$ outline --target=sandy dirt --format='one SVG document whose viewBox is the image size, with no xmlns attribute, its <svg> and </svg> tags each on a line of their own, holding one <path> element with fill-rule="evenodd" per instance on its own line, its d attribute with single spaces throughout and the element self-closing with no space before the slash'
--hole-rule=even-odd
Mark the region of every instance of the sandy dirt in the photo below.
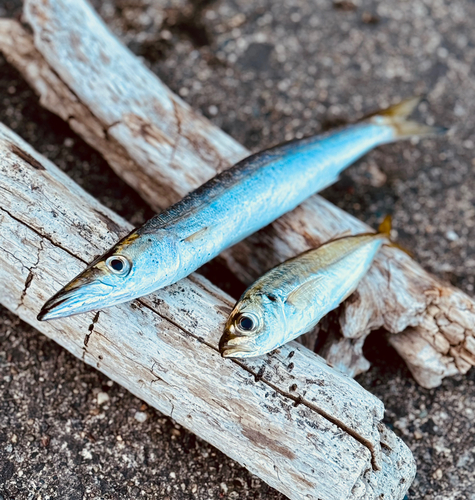
<svg viewBox="0 0 475 500">
<path fill-rule="evenodd" d="M 411 250 L 425 268 L 473 295 L 475 259 L 475 132 L 475 30 L 475 4 L 468 0 L 356 1 L 188 0 L 95 0 L 94 4 L 114 32 L 176 93 L 243 144 L 254 150 L 330 128 L 413 94 L 426 93 L 429 103 L 421 107 L 420 116 L 428 122 L 453 127 L 447 137 L 385 146 L 371 153 L 346 172 L 337 184 L 323 193 L 327 199 L 374 226 L 383 215 L 391 212 L 400 243 Z M 6 311 L 0 308 L 0 500 L 54 499 L 236 499 L 275 500 L 284 498 L 227 457 L 143 403 Z M 366 354 L 374 366 L 357 380 L 386 403 L 386 424 L 405 440 L 415 455 L 419 472 L 407 498 L 417 500 L 475 500 L 475 370 L 466 376 L 448 379 L 437 390 L 419 388 L 398 356 L 386 343 L 383 332 L 374 332 L 367 341 Z M 0 120 L 18 133 L 98 199 L 137 225 L 153 215 L 150 208 L 108 168 L 106 163 L 59 119 L 41 108 L 35 95 L 15 70 L 0 55 Z M 244 285 L 212 263 L 202 272 L 237 298 Z M 17 16 L 20 1 L 0 0 L 0 16 Z"/>
</svg>

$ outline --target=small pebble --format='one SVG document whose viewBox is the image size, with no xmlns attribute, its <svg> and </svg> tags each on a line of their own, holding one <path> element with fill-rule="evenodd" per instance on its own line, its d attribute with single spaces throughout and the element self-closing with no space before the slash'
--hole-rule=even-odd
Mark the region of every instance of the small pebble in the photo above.
<svg viewBox="0 0 475 500">
<path fill-rule="evenodd" d="M 84 448 L 81 452 L 82 457 L 86 460 L 91 460 L 93 458 L 92 454 L 89 450 L 85 449 Z"/>
<path fill-rule="evenodd" d="M 110 399 L 109 395 L 107 393 L 103 392 L 99 392 L 97 395 L 97 404 L 100 405 L 101 405 L 109 401 Z"/>
<path fill-rule="evenodd" d="M 446 233 L 446 238 L 450 241 L 455 241 L 459 239 L 459 237 L 456 232 L 452 230 L 448 230 Z"/>
<path fill-rule="evenodd" d="M 442 478 L 443 474 L 442 470 L 439 468 L 433 473 L 432 477 L 435 479 L 440 480 Z"/>
<path fill-rule="evenodd" d="M 136 420 L 141 423 L 145 422 L 147 419 L 148 418 L 147 413 L 139 411 L 137 411 L 134 416 L 135 420 Z"/>
</svg>

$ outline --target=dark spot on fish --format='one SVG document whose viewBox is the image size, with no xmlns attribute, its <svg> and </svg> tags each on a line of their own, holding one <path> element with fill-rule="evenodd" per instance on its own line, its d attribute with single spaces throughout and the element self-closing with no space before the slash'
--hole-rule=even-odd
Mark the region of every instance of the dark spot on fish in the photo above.
<svg viewBox="0 0 475 500">
<path fill-rule="evenodd" d="M 294 385 L 290 386 L 289 391 L 292 392 L 296 391 L 298 387 L 297 388 L 297 384 L 292 384 Z"/>
<path fill-rule="evenodd" d="M 292 405 L 295 407 L 299 406 L 302 402 L 302 400 L 301 396 L 298 396 L 295 400 L 294 404 Z"/>
<path fill-rule="evenodd" d="M 295 353 L 295 351 L 291 351 L 288 356 L 289 359 L 293 357 Z"/>
<path fill-rule="evenodd" d="M 290 363 L 288 366 L 288 370 L 291 371 L 292 371 L 294 367 L 294 363 Z"/>
<path fill-rule="evenodd" d="M 270 301 L 275 302 L 278 300 L 276 296 L 272 294 L 266 294 L 267 297 Z"/>
<path fill-rule="evenodd" d="M 45 170 L 45 167 L 38 161 L 29 154 L 24 151 L 21 149 L 16 145 L 12 143 L 11 145 L 10 143 L 10 149 L 12 153 L 19 157 L 24 161 L 37 170 Z"/>
<path fill-rule="evenodd" d="M 248 439 L 252 442 L 260 446 L 264 449 L 269 449 L 273 451 L 282 455 L 290 460 L 292 460 L 296 458 L 295 454 L 287 448 L 281 445 L 275 440 L 272 439 L 260 432 L 256 430 L 247 428 L 243 428 L 242 434 Z"/>
</svg>

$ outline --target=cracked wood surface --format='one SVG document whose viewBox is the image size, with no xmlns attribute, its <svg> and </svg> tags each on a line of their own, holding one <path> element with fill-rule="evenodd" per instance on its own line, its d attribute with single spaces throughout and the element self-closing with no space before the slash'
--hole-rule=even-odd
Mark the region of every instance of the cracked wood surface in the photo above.
<svg viewBox="0 0 475 500">
<path fill-rule="evenodd" d="M 39 94 L 43 105 L 69 122 L 71 127 L 104 156 L 114 170 L 157 211 L 176 201 L 220 171 L 246 156 L 248 151 L 204 118 L 196 114 L 116 39 L 87 4 L 78 0 L 26 0 L 24 18 L 33 30 L 32 36 L 13 20 L 0 20 L 0 47 L 9 61 L 17 67 Z M 473 300 L 462 292 L 437 280 L 397 249 L 385 248 L 376 258 L 375 263 L 354 294 L 337 312 L 341 335 L 331 334 L 321 352 L 331 362 L 352 375 L 368 370 L 369 364 L 361 352 L 365 338 L 372 330 L 384 327 L 390 334 L 390 341 L 405 360 L 418 382 L 425 387 L 437 387 L 445 376 L 466 372 L 475 362 L 475 309 Z M 248 283 L 277 263 L 342 233 L 366 231 L 368 226 L 315 195 L 293 211 L 243 242 L 224 252 L 222 257 L 231 270 Z"/>
<path fill-rule="evenodd" d="M 131 229 L 129 224 L 100 204 L 6 127 L 0 126 L 0 300 L 3 305 L 77 356 L 224 452 L 292 499 L 376 499 L 383 493 L 387 498 L 402 499 L 416 472 L 410 449 L 381 423 L 384 411 L 382 403 L 347 376 L 329 367 L 325 361 L 297 343 L 291 343 L 271 355 L 248 361 L 236 361 L 220 358 L 217 347 L 225 320 L 232 306 L 231 299 L 197 273 L 171 287 L 132 303 L 98 312 L 50 322 L 38 322 L 35 315 L 47 298 L 115 240 Z"/>
</svg>

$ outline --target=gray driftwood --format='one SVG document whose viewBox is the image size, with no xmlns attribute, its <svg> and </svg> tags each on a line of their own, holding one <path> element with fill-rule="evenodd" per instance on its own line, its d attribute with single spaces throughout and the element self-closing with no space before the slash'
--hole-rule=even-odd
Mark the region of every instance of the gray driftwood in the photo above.
<svg viewBox="0 0 475 500">
<path fill-rule="evenodd" d="M 17 67 L 39 94 L 43 105 L 63 118 L 90 144 L 101 152 L 115 171 L 141 194 L 150 205 L 158 210 L 176 201 L 220 171 L 246 156 L 248 151 L 204 118 L 192 112 L 189 106 L 173 93 L 112 35 L 92 9 L 82 0 L 25 0 L 24 19 L 32 29 L 32 35 L 13 20 L 0 20 L 0 47 L 9 61 Z M 475 362 L 475 309 L 473 300 L 462 292 L 437 280 L 402 252 L 387 248 L 377 258 L 375 264 L 356 292 L 337 312 L 342 335 L 332 335 L 321 353 L 352 376 L 367 369 L 369 364 L 362 354 L 364 340 L 371 330 L 383 327 L 390 333 L 390 341 L 405 360 L 418 382 L 427 388 L 439 385 L 443 377 L 466 372 Z M 229 268 L 248 283 L 272 265 L 344 232 L 367 230 L 367 226 L 318 196 L 314 196 L 293 212 L 221 255 Z"/>
<path fill-rule="evenodd" d="M 87 194 L 69 178 L 0 123 L 0 302 L 27 322 L 144 400 L 215 446 L 292 499 L 350 500 L 383 498 L 402 499 L 414 477 L 415 467 L 411 453 L 404 443 L 381 423 L 384 411 L 383 404 L 349 377 L 333 369 L 321 358 L 297 343 L 291 343 L 271 355 L 249 361 L 236 361 L 220 358 L 217 347 L 224 323 L 233 303 L 230 298 L 203 278 L 195 274 L 173 286 L 135 302 L 95 313 L 47 322 L 37 322 L 36 316 L 43 302 L 98 254 L 131 229 L 130 225 Z"/>
</svg>

